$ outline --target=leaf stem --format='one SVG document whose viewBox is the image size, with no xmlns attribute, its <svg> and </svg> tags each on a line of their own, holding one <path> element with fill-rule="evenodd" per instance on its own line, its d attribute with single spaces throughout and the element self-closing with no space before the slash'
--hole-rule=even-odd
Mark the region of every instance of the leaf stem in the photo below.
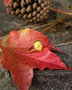
<svg viewBox="0 0 72 90">
<path fill-rule="evenodd" d="M 17 29 L 24 24 L 28 22 L 29 21 L 25 21 L 21 23 L 16 26 L 17 27 L 12 28 L 12 31 Z"/>
<path fill-rule="evenodd" d="M 59 12 L 63 14 L 70 15 L 72 16 L 72 13 L 70 12 L 65 11 L 54 8 L 51 8 L 52 11 Z"/>
<path fill-rule="evenodd" d="M 69 18 L 67 14 L 66 16 L 64 16 L 52 22 L 52 24 L 47 28 L 41 31 L 41 33 L 43 33 L 49 30 L 53 27 L 60 22 L 61 22 L 68 19 Z"/>
<path fill-rule="evenodd" d="M 34 27 L 32 27 L 32 29 L 36 29 L 44 27 L 51 25 L 52 22 L 45 24 Z"/>
<path fill-rule="evenodd" d="M 59 47 L 57 46 L 62 46 L 72 44 L 72 42 L 68 42 L 66 43 L 62 43 L 54 45 L 54 46 Z"/>
<path fill-rule="evenodd" d="M 67 25 L 68 25 L 72 27 L 72 24 L 67 22 L 60 22 Z"/>
</svg>

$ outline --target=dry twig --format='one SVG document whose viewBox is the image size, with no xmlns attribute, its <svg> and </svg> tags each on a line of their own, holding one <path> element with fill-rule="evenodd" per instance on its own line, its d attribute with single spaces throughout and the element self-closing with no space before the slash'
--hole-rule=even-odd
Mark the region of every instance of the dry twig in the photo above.
<svg viewBox="0 0 72 90">
<path fill-rule="evenodd" d="M 72 27 L 72 24 L 68 22 L 60 22 L 67 25 L 68 25 Z"/>
<path fill-rule="evenodd" d="M 65 43 L 61 43 L 53 46 L 59 47 L 57 46 L 63 46 L 67 45 L 72 44 L 72 42 L 69 42 Z"/>
<path fill-rule="evenodd" d="M 67 15 L 62 17 L 61 18 L 56 20 L 47 28 L 41 31 L 41 33 L 43 33 L 47 31 L 53 27 L 54 26 L 63 21 L 68 19 L 69 18 L 71 17 Z"/>
</svg>

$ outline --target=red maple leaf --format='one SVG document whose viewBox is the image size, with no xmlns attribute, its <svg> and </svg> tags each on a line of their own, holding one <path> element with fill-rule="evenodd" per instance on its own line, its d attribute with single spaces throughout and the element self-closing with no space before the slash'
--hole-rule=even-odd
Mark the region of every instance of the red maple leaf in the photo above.
<svg viewBox="0 0 72 90">
<path fill-rule="evenodd" d="M 4 2 L 5 6 L 11 5 L 10 4 L 12 0 L 4 0 Z"/>
<path fill-rule="evenodd" d="M 4 39 L 0 39 L 0 48 L 2 49 L 1 62 L 1 63 L 3 67 L 4 68 L 8 70 L 12 73 L 14 81 L 17 86 L 19 90 L 28 90 L 31 84 L 32 79 L 33 75 L 33 69 L 35 68 L 39 68 L 40 70 L 44 70 L 45 68 L 52 69 L 59 69 L 72 70 L 72 69 L 68 68 L 60 59 L 55 53 L 51 52 L 51 50 L 55 50 L 58 51 L 53 45 L 49 43 L 49 41 L 48 37 L 45 36 L 39 32 L 34 30 L 31 30 L 27 28 L 28 29 L 17 31 L 11 31 L 9 35 Z"/>
</svg>

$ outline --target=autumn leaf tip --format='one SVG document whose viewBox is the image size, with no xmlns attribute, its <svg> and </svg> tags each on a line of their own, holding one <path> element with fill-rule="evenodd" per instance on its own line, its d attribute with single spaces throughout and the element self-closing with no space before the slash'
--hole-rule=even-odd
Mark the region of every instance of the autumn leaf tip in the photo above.
<svg viewBox="0 0 72 90">
<path fill-rule="evenodd" d="M 4 40 L 0 39 L 0 47 L 1 49 L 1 45 L 3 41 Z"/>
<path fill-rule="evenodd" d="M 4 2 L 5 6 L 11 5 L 10 4 L 12 0 L 4 0 Z"/>
<path fill-rule="evenodd" d="M 8 15 L 9 13 L 9 8 L 8 8 L 12 0 L 4 0 L 4 4 L 6 7 L 6 11 Z"/>
<path fill-rule="evenodd" d="M 72 68 L 68 68 L 68 67 L 64 70 L 68 70 L 72 71 Z"/>
</svg>

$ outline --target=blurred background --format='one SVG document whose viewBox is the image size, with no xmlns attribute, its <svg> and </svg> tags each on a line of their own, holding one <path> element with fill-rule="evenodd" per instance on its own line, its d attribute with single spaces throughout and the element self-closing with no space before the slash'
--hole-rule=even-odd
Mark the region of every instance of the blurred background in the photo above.
<svg viewBox="0 0 72 90">
<path fill-rule="evenodd" d="M 68 11 L 72 11 L 67 7 L 71 6 L 72 8 L 72 0 L 51 0 L 52 4 L 52 6 L 58 9 Z"/>
</svg>

